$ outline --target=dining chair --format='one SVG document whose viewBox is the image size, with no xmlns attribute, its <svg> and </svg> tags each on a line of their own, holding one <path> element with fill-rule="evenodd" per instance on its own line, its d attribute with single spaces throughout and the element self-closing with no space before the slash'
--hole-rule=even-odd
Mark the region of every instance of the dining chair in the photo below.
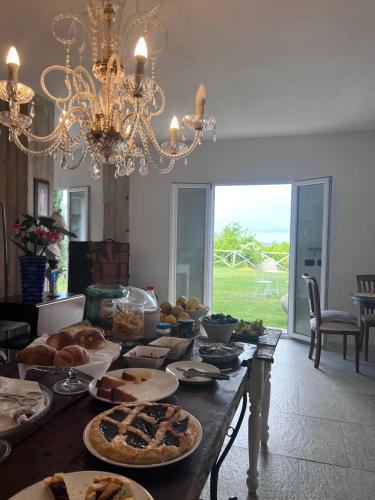
<svg viewBox="0 0 375 500">
<path fill-rule="evenodd" d="M 348 312 L 333 310 L 321 310 L 320 301 L 320 296 L 318 284 L 315 278 L 306 273 L 301 276 L 307 284 L 310 309 L 310 320 L 311 336 L 309 358 L 312 359 L 315 343 L 315 337 L 317 342 L 314 367 L 319 368 L 321 352 L 322 334 L 328 334 L 343 335 L 343 358 L 346 359 L 347 349 L 347 339 L 348 335 L 353 335 L 355 339 L 355 360 L 356 372 L 359 373 L 359 357 L 360 337 L 361 331 L 358 325 L 356 316 Z"/>
<path fill-rule="evenodd" d="M 375 327 L 375 309 L 366 306 L 360 303 L 360 315 L 361 337 L 361 345 L 364 340 L 364 357 L 365 361 L 368 361 L 369 339 L 369 331 L 371 327 Z M 375 274 L 369 274 L 365 275 L 356 275 L 358 291 L 360 292 L 375 293 Z"/>
</svg>

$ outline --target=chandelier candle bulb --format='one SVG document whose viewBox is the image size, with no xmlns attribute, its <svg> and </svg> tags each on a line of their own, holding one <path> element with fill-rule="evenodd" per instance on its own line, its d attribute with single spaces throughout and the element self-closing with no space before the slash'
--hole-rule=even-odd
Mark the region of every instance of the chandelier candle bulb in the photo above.
<svg viewBox="0 0 375 500">
<path fill-rule="evenodd" d="M 170 134 L 171 144 L 173 148 L 176 148 L 177 144 L 177 134 L 179 129 L 179 125 L 178 120 L 176 116 L 175 115 L 172 119 L 170 126 Z"/>
<path fill-rule="evenodd" d="M 16 84 L 18 80 L 18 74 L 20 65 L 20 61 L 17 50 L 14 46 L 12 46 L 9 51 L 7 57 L 6 62 L 8 69 L 8 79 L 10 82 L 14 82 Z"/>
<path fill-rule="evenodd" d="M 200 84 L 197 90 L 196 97 L 195 117 L 195 121 L 197 122 L 201 122 L 202 118 L 203 118 L 204 106 L 206 99 L 206 90 L 204 85 Z"/>
<path fill-rule="evenodd" d="M 140 88 L 144 74 L 145 70 L 145 65 L 147 58 L 147 47 L 146 42 L 144 37 L 140 37 L 137 43 L 134 54 L 135 60 L 135 96 L 140 95 Z"/>
</svg>

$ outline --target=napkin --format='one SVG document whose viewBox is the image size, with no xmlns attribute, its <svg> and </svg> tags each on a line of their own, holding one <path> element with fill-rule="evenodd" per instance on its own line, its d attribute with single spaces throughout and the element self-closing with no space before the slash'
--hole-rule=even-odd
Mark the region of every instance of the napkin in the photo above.
<svg viewBox="0 0 375 500">
<path fill-rule="evenodd" d="M 39 383 L 31 381 L 25 380 L 13 379 L 4 377 L 0 377 L 0 394 L 9 394 L 21 396 L 27 395 L 27 393 L 34 392 L 42 393 Z M 12 419 L 10 414 L 17 404 L 15 401 L 7 400 L 2 400 L 0 397 L 0 433 L 1 433 L 19 425 Z M 44 397 L 40 401 L 34 408 L 37 414 L 45 408 Z"/>
</svg>

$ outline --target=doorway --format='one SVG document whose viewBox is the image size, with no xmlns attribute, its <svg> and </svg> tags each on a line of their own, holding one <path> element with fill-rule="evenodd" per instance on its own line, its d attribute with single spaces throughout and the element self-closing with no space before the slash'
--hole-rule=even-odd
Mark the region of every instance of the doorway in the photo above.
<svg viewBox="0 0 375 500">
<path fill-rule="evenodd" d="M 307 272 L 315 276 L 320 286 L 322 308 L 326 306 L 327 296 L 331 177 L 285 183 L 252 185 L 172 184 L 171 201 L 169 273 L 169 301 L 174 302 L 179 295 L 195 296 L 202 303 L 210 307 L 212 312 L 222 312 L 250 321 L 261 318 L 266 326 L 287 329 L 288 334 L 307 341 L 310 333 L 307 291 L 303 284 L 302 273 Z"/>
<path fill-rule="evenodd" d="M 290 242 L 291 184 L 269 184 L 267 185 L 229 185 L 215 186 L 212 309 L 215 313 L 230 314 L 237 318 L 253 321 L 261 319 L 266 326 L 287 329 L 288 319 L 288 291 Z"/>
</svg>

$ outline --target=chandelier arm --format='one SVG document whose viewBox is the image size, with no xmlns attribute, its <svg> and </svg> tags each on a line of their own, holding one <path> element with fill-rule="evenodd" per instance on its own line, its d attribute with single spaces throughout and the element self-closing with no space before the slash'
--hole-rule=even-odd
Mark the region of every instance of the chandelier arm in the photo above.
<svg viewBox="0 0 375 500">
<path fill-rule="evenodd" d="M 11 129 L 11 132 L 13 140 L 16 146 L 23 152 L 27 154 L 29 154 L 33 156 L 45 156 L 51 153 L 56 150 L 59 145 L 61 139 L 59 138 L 55 143 L 48 147 L 42 150 L 34 150 L 29 147 L 30 146 L 25 146 L 20 140 L 18 131 Z"/>
<path fill-rule="evenodd" d="M 45 136 L 38 136 L 34 134 L 29 130 L 17 123 L 17 134 L 26 136 L 30 140 L 37 142 L 50 142 L 59 137 L 64 129 L 67 125 L 67 121 L 69 124 L 72 115 L 74 119 L 71 125 L 74 123 L 79 122 L 79 119 L 73 113 L 78 112 L 82 114 L 85 121 L 89 121 L 87 113 L 81 106 L 77 106 L 69 109 L 64 117 L 61 122 L 57 126 L 49 135 Z"/>
<path fill-rule="evenodd" d="M 169 153 L 164 150 L 159 144 L 157 140 L 153 130 L 149 122 L 145 118 L 141 118 L 142 122 L 145 127 L 153 145 L 157 152 L 162 156 L 166 158 L 171 159 L 178 160 L 186 157 L 192 153 L 197 146 L 202 135 L 202 130 L 196 130 L 192 143 L 180 152 L 178 153 Z"/>
</svg>

